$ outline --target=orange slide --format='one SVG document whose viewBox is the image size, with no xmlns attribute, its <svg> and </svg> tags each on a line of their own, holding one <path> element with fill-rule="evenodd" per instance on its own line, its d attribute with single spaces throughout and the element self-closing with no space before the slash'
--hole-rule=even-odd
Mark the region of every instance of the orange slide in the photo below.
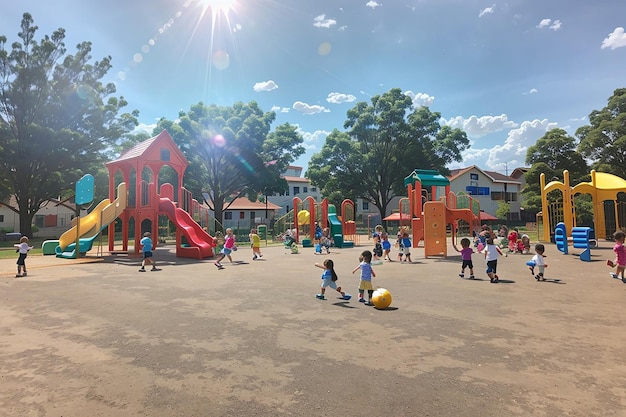
<svg viewBox="0 0 626 417">
<path fill-rule="evenodd" d="M 216 240 L 211 236 L 192 218 L 188 212 L 176 206 L 176 203 L 168 198 L 160 198 L 159 206 L 159 210 L 167 215 L 185 237 L 189 246 L 187 247 L 179 247 L 181 242 L 177 242 L 177 256 L 201 259 L 213 256 L 213 249 L 216 245 Z"/>
</svg>

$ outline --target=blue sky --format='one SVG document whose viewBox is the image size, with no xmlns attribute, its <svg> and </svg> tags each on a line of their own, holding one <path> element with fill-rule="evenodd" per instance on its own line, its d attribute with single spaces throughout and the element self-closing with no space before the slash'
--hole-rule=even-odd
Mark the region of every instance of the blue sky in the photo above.
<svg viewBox="0 0 626 417">
<path fill-rule="evenodd" d="M 506 2 L 466 0 L 119 0 L 23 0 L 16 2 L 1 0 L 0 33 L 15 42 L 23 12 L 31 13 L 39 29 L 37 39 L 62 26 L 66 31 L 66 46 L 71 54 L 79 41 L 92 41 L 94 60 L 111 55 L 113 66 L 106 79 L 116 83 L 118 92 L 128 100 L 130 109 L 139 109 L 141 124 L 151 126 L 161 117 L 172 119 L 198 101 L 223 105 L 256 100 L 265 111 L 276 110 L 278 124 L 287 122 L 299 126 L 308 152 L 295 163 L 306 167 L 310 156 L 321 149 L 325 136 L 335 128 L 342 130 L 348 108 L 397 86 L 413 98 L 415 105 L 427 105 L 442 116 L 442 123 L 465 129 L 472 142 L 471 149 L 464 153 L 464 161 L 450 168 L 474 165 L 507 174 L 523 163 L 527 149 L 550 128 L 561 127 L 573 135 L 577 127 L 588 123 L 588 113 L 603 108 L 615 89 L 626 87 L 626 2 L 622 0 L 510 0 Z"/>
</svg>

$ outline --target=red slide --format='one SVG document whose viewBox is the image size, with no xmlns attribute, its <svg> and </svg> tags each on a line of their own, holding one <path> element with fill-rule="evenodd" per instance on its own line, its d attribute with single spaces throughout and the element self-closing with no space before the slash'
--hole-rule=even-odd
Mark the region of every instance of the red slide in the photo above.
<svg viewBox="0 0 626 417">
<path fill-rule="evenodd" d="M 169 218 L 181 231 L 190 247 L 188 248 L 180 248 L 181 252 L 177 247 L 177 257 L 183 251 L 183 257 L 192 257 L 200 259 L 213 256 L 213 249 L 216 245 L 215 239 L 206 232 L 185 210 L 178 208 L 174 202 L 168 198 L 160 198 L 159 209 L 161 212 L 166 213 Z M 185 250 L 190 249 L 190 251 Z"/>
</svg>

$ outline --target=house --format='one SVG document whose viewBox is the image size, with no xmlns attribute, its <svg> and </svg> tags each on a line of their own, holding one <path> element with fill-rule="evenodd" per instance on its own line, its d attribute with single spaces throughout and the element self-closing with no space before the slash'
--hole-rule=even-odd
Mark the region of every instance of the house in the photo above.
<svg viewBox="0 0 626 417">
<path fill-rule="evenodd" d="M 293 209 L 293 198 L 298 197 L 302 200 L 310 196 L 314 198 L 316 202 L 320 202 L 322 199 L 319 189 L 311 184 L 310 180 L 302 176 L 303 168 L 298 166 L 291 166 L 291 164 L 281 176 L 287 181 L 288 187 L 286 192 L 278 195 L 268 196 L 269 202 L 278 206 L 280 209 L 276 214 L 279 216 L 283 215 Z"/>
<path fill-rule="evenodd" d="M 234 200 L 223 213 L 223 224 L 224 228 L 243 229 L 249 229 L 254 227 L 259 224 L 267 224 L 268 219 L 274 219 L 281 208 L 281 207 L 268 201 L 267 203 L 258 201 L 254 202 L 245 197 L 241 197 Z"/>
<path fill-rule="evenodd" d="M 474 165 L 466 168 L 456 169 L 452 170 L 448 178 L 450 181 L 450 191 L 456 193 L 463 192 L 471 195 L 474 199 L 479 201 L 481 210 L 487 213 L 495 216 L 499 201 L 504 201 L 510 205 L 510 210 L 507 220 L 512 221 L 521 221 L 521 192 L 523 185 L 522 180 L 492 171 L 486 171 Z"/>
<path fill-rule="evenodd" d="M 74 203 L 67 203 L 67 205 L 62 205 L 53 200 L 47 200 L 37 212 L 33 218 L 33 223 L 39 231 L 33 233 L 35 237 L 42 237 L 57 238 L 64 232 L 71 227 L 71 220 L 75 215 Z M 3 203 L 0 203 L 0 229 L 2 237 L 7 233 L 16 233 L 20 231 L 20 219 L 19 214 L 14 211 Z M 12 207 L 17 208 L 17 203 L 13 195 L 7 203 Z M 80 215 L 87 215 L 87 211 L 83 210 Z"/>
</svg>

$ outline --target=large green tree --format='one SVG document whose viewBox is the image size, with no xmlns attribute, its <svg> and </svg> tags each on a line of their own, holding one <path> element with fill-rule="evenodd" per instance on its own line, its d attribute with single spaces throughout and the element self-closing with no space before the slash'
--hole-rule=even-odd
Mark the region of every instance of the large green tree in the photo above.
<svg viewBox="0 0 626 417">
<path fill-rule="evenodd" d="M 321 188 L 324 196 L 341 195 L 345 198 L 363 198 L 378 208 L 382 218 L 387 212 L 388 206 L 393 196 L 406 194 L 403 179 L 415 169 L 435 169 L 447 174 L 446 164 L 462 160 L 461 152 L 469 147 L 469 141 L 464 131 L 440 125 L 440 114 L 425 107 L 414 108 L 411 98 L 395 87 L 384 94 L 372 97 L 371 104 L 360 102 L 347 112 L 347 119 L 344 124 L 345 132 L 333 131 L 327 138 L 322 150 L 313 156 L 308 167 L 307 176 L 313 183 Z"/>
<path fill-rule="evenodd" d="M 614 174 L 622 178 L 626 178 L 626 88 L 615 89 L 613 94 L 608 100 L 608 104 L 601 110 L 595 110 L 590 113 L 589 118 L 590 125 L 583 126 L 577 129 L 576 134 L 580 141 L 578 149 L 581 154 L 592 161 L 592 167 L 597 170 Z"/>
<path fill-rule="evenodd" d="M 524 200 L 524 208 L 530 212 L 536 212 L 541 210 L 541 198 L 540 175 L 545 173 L 546 183 L 555 180 L 563 181 L 563 171 L 568 169 L 570 176 L 570 182 L 574 185 L 587 179 L 589 175 L 588 166 L 584 158 L 577 150 L 577 140 L 562 129 L 557 128 L 549 131 L 534 144 L 528 148 L 525 163 L 531 167 L 525 175 L 527 185 L 523 190 Z"/>
<path fill-rule="evenodd" d="M 11 195 L 15 196 L 17 207 L 13 209 L 20 215 L 20 233 L 31 236 L 33 216 L 48 199 L 62 195 L 73 188 L 75 181 L 87 172 L 100 166 L 104 156 L 103 151 L 137 124 L 137 112 L 118 114 L 127 103 L 124 99 L 112 96 L 116 91 L 114 84 L 104 84 L 100 81 L 111 67 L 109 56 L 92 63 L 90 42 L 79 43 L 75 54 L 66 54 L 64 42 L 65 30 L 59 29 L 37 41 L 35 37 L 38 27 L 34 25 L 30 14 L 25 13 L 21 22 L 20 41 L 13 42 L 9 51 L 6 36 L 0 36 L 0 169 L 3 173 L 0 179 L 0 197 L 5 204 Z"/>
<path fill-rule="evenodd" d="M 260 194 L 270 194 L 286 190 L 286 181 L 280 176 L 287 166 L 304 153 L 303 139 L 295 126 L 288 124 L 279 125 L 271 132 L 271 126 L 275 119 L 275 112 L 263 112 L 255 101 L 248 103 L 237 102 L 232 107 L 200 104 L 193 105 L 188 112 L 180 112 L 177 121 L 162 119 L 158 124 L 158 130 L 167 129 L 190 163 L 184 178 L 184 184 L 199 200 L 202 194 L 208 195 L 208 204 L 214 209 L 216 219 L 222 221 L 223 212 L 235 198 L 246 195 L 251 198 L 255 198 Z"/>
</svg>

